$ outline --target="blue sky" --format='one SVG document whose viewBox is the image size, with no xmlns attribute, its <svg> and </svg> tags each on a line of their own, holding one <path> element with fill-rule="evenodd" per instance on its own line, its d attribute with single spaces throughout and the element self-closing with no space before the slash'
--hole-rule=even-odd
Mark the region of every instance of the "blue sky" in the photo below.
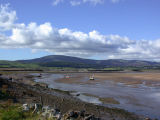
<svg viewBox="0 0 160 120">
<path fill-rule="evenodd" d="M 0 59 L 14 60 L 19 59 L 27 59 L 39 57 L 46 55 L 56 54 L 69 55 L 78 57 L 98 59 L 135 59 L 156 61 L 160 61 L 160 55 L 158 55 L 160 48 L 160 6 L 159 8 L 160 2 L 159 0 L 22 0 L 0 0 L 1 8 L 1 12 L 3 7 L 7 8 L 2 17 L 2 11 L 0 17 L 0 39 L 4 38 L 1 43 L 0 52 Z M 5 22 L 5 27 L 3 21 L 4 14 L 8 15 L 10 12 L 10 16 L 15 16 L 15 19 Z M 44 31 L 49 31 L 44 35 L 40 34 L 44 32 L 40 29 L 40 25 Z M 17 14 L 13 15 L 13 11 Z M 74 5 L 70 4 L 74 2 Z M 9 3 L 11 5 L 5 5 Z M 40 38 L 36 36 L 42 36 Z M 35 23 L 36 25 L 30 24 Z"/>
</svg>

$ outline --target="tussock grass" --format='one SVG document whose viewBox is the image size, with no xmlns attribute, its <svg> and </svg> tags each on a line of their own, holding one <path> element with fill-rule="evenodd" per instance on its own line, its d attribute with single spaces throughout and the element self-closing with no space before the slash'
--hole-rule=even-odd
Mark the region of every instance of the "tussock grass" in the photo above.
<svg viewBox="0 0 160 120">
<path fill-rule="evenodd" d="M 0 104 L 0 120 L 46 120 L 42 118 L 41 115 L 36 114 L 32 114 L 32 111 L 24 112 L 22 109 L 21 105 L 19 104 L 14 104 L 10 105 L 6 104 Z"/>
</svg>

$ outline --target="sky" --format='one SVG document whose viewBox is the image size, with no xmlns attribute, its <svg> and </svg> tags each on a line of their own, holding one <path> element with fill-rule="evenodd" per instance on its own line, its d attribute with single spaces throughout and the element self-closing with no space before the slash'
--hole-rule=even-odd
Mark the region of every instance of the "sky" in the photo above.
<svg viewBox="0 0 160 120">
<path fill-rule="evenodd" d="M 0 60 L 8 60 L 31 59 L 49 55 L 63 55 L 102 60 L 103 59 L 118 59 L 137 60 L 160 61 L 160 11 L 160 0 L 0 0 Z"/>
</svg>

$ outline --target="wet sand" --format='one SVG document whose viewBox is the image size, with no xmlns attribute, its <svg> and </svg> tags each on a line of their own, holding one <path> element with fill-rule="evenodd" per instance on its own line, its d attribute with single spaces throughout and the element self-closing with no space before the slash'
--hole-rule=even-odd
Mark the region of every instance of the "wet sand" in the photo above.
<svg viewBox="0 0 160 120">
<path fill-rule="evenodd" d="M 144 117 L 141 117 L 128 112 L 121 109 L 110 108 L 102 106 L 92 104 L 81 101 L 78 99 L 64 92 L 57 91 L 53 90 L 55 89 L 45 88 L 41 86 L 34 86 L 27 83 L 23 81 L 32 81 L 32 78 L 29 74 L 27 77 L 27 74 L 19 74 L 15 75 L 13 74 L 11 75 L 3 76 L 0 80 L 0 87 L 2 87 L 1 85 L 7 85 L 8 87 L 8 94 L 9 94 L 14 97 L 15 100 L 23 104 L 27 102 L 36 103 L 42 103 L 45 105 L 49 105 L 56 108 L 60 109 L 63 112 L 61 113 L 65 113 L 69 110 L 84 110 L 88 113 L 90 113 L 94 115 L 102 118 L 102 120 L 114 120 L 112 119 L 121 120 L 144 120 Z M 7 79 L 11 77 L 15 79 L 13 80 Z M 23 79 L 21 82 L 21 78 L 23 75 Z M 38 78 L 40 77 L 36 76 L 34 77 Z M 46 74 L 47 76 L 49 75 L 47 74 Z"/>
<path fill-rule="evenodd" d="M 70 75 L 70 78 L 65 78 L 65 74 L 44 74 L 41 78 L 37 78 L 36 81 L 38 82 L 42 82 L 46 83 L 50 86 L 48 87 L 69 91 L 73 91 L 78 94 L 82 94 L 79 96 L 75 96 L 83 101 L 97 104 L 101 104 L 104 106 L 110 107 L 114 107 L 124 109 L 130 112 L 133 112 L 137 114 L 147 116 L 145 117 L 160 118 L 159 110 L 160 106 L 160 76 L 159 72 L 133 72 L 131 73 L 94 73 L 95 79 L 96 80 L 89 80 L 90 75 L 94 74 L 92 73 L 66 73 Z M 104 98 L 107 102 L 109 97 L 116 101 L 121 104 L 113 104 L 113 102 L 104 103 L 104 105 L 101 101 L 100 98 Z M 86 96 L 83 95 L 87 93 L 87 94 L 90 94 L 90 97 Z M 99 96 L 97 97 L 92 97 L 94 96 Z"/>
<path fill-rule="evenodd" d="M 130 112 L 133 112 L 139 115 L 143 115 L 147 117 L 157 118 L 160 119 L 159 109 L 160 107 L 160 73 L 158 72 L 137 72 L 127 73 L 123 72 L 125 73 L 94 73 L 95 79 L 96 80 L 89 80 L 90 75 L 94 74 L 92 73 L 67 73 L 68 74 L 70 75 L 70 78 L 65 78 L 66 73 L 46 73 L 42 73 L 42 74 L 41 78 L 37 76 L 41 73 L 31 73 L 23 74 L 19 75 L 19 74 L 14 75 L 16 74 L 11 75 L 18 79 L 22 79 L 20 81 L 26 84 L 32 84 L 33 86 L 33 81 L 45 83 L 49 85 L 49 87 L 66 91 L 72 91 L 76 92 L 74 97 L 86 102 L 97 104 L 95 105 L 100 104 L 106 107 L 119 108 L 124 109 Z M 112 98 L 113 99 L 109 99 L 109 103 L 105 104 L 101 104 L 102 102 L 97 98 L 104 98 L 102 99 L 108 102 L 108 98 Z M 115 100 L 120 104 L 112 104 L 111 100 Z M 90 94 L 90 97 L 83 95 L 87 93 L 87 94 Z M 80 92 L 80 96 L 77 96 L 77 92 L 79 94 Z M 26 78 L 30 76 L 32 79 L 28 78 Z M 98 96 L 99 97 L 94 97 L 94 96 Z M 34 80 L 32 77 L 34 76 Z"/>
<path fill-rule="evenodd" d="M 99 82 L 97 83 L 102 83 L 106 81 L 111 81 L 117 83 L 122 83 L 126 85 L 132 85 L 143 84 L 145 81 L 145 85 L 150 86 L 160 86 L 160 73 L 159 72 L 155 73 L 151 72 L 138 72 L 133 73 L 96 73 L 94 74 L 95 78 L 95 80 L 93 81 L 89 80 L 90 75 L 93 75 L 90 73 L 80 73 L 76 74 L 74 73 L 70 75 L 72 76 L 68 79 L 66 78 L 62 78 L 55 81 L 61 83 L 74 84 L 79 84 L 83 83 L 88 84 L 93 84 Z M 88 78 L 88 80 L 82 80 L 82 78 Z M 158 82 L 159 84 L 157 84 Z"/>
</svg>

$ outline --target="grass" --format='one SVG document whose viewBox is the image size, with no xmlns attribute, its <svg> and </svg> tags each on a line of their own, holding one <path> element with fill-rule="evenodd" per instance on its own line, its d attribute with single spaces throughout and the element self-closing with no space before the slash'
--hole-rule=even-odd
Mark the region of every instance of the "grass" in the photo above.
<svg viewBox="0 0 160 120">
<path fill-rule="evenodd" d="M 125 70 L 119 67 L 112 67 L 110 68 L 105 68 L 102 70 L 111 71 L 121 71 Z"/>
<path fill-rule="evenodd" d="M 23 115 L 22 111 L 17 107 L 20 107 L 16 105 L 12 106 L 5 104 L 1 104 L 0 107 L 0 120 L 22 120 L 23 116 Z"/>
<path fill-rule="evenodd" d="M 40 66 L 36 64 L 23 64 L 18 62 L 10 61 L 6 61 L 0 60 L 0 68 L 30 68 L 35 69 L 40 68 Z"/>
<path fill-rule="evenodd" d="M 87 70 L 92 71 L 96 70 L 109 72 L 116 71 L 121 71 L 128 70 L 140 72 L 144 70 L 160 70 L 160 66 L 155 66 L 134 67 L 133 66 L 129 67 L 102 67 L 94 66 L 87 64 L 75 64 L 63 62 L 56 62 L 43 64 L 37 63 L 22 63 L 15 61 L 10 61 L 0 60 L 0 67 L 1 69 L 6 68 L 14 68 L 21 69 L 19 68 L 29 69 L 33 69 L 33 70 L 37 69 L 50 70 L 65 71 L 69 70 L 70 71 L 75 71 L 80 70 L 85 71 Z"/>
<path fill-rule="evenodd" d="M 17 104 L 7 105 L 9 104 L 0 104 L 0 120 L 50 120 L 48 119 L 44 119 L 41 115 L 37 114 L 32 114 L 32 111 L 24 112 L 22 110 L 21 105 Z M 52 120 L 54 120 L 53 118 Z"/>
<path fill-rule="evenodd" d="M 13 109 L 9 109 L 5 111 L 4 110 L 1 116 L 1 120 L 21 120 L 23 117 L 23 113 L 20 111 L 16 109 L 15 109 L 11 108 Z"/>
</svg>

